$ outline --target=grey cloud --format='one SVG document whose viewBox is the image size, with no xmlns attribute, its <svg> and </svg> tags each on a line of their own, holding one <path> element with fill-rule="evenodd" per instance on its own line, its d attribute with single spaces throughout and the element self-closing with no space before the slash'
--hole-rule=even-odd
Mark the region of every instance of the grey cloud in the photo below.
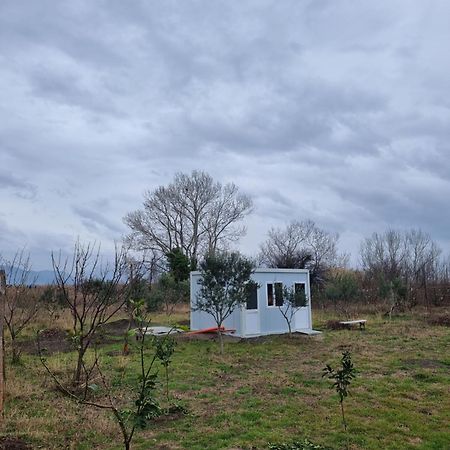
<svg viewBox="0 0 450 450">
<path fill-rule="evenodd" d="M 372 4 L 327 0 L 274 2 L 270 1 L 227 2 L 189 1 L 185 2 L 129 1 L 94 2 L 78 0 L 68 3 L 48 1 L 25 3 L 7 0 L 0 4 L 0 85 L 3 97 L 0 106 L 0 190 L 15 197 L 4 206 L 5 237 L 19 229 L 37 252 L 63 244 L 72 235 L 110 242 L 123 234 L 122 216 L 141 204 L 143 191 L 169 182 L 175 171 L 206 170 L 219 180 L 232 180 L 255 198 L 255 217 L 264 217 L 265 228 L 295 219 L 312 218 L 326 227 L 355 237 L 372 231 L 371 227 L 419 225 L 445 242 L 449 237 L 450 214 L 446 205 L 450 178 L 448 61 L 443 58 L 440 49 L 450 34 L 445 20 L 449 7 L 443 0 L 428 4 L 383 1 Z M 258 231 L 261 241 L 265 231 L 260 220 Z"/>
<path fill-rule="evenodd" d="M 77 215 L 81 217 L 84 225 L 91 231 L 102 234 L 106 229 L 111 236 L 119 236 L 124 231 L 122 227 L 118 226 L 118 222 L 110 220 L 97 210 L 91 208 L 79 206 L 74 206 L 73 210 Z"/>
<path fill-rule="evenodd" d="M 37 186 L 33 185 L 22 178 L 18 177 L 7 171 L 0 170 L 0 189 L 8 189 L 13 191 L 14 195 L 28 200 L 32 200 L 36 197 L 37 193 Z"/>
</svg>

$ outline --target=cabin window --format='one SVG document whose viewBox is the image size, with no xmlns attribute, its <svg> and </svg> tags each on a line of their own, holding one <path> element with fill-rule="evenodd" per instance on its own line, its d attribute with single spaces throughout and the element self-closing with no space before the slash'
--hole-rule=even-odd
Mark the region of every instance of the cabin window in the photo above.
<svg viewBox="0 0 450 450">
<path fill-rule="evenodd" d="M 246 309 L 249 310 L 254 310 L 258 309 L 257 294 L 257 285 L 252 285 L 249 289 L 247 296 Z"/>
<path fill-rule="evenodd" d="M 301 294 L 302 297 L 303 299 L 306 294 L 305 284 L 303 283 L 296 283 L 295 282 L 294 287 L 295 294 Z"/>
<path fill-rule="evenodd" d="M 305 284 L 303 283 L 295 283 L 294 287 L 295 291 L 296 294 L 300 294 L 299 293 L 304 295 L 305 293 Z"/>
<path fill-rule="evenodd" d="M 281 306 L 283 305 L 283 301 L 282 292 L 283 287 L 282 283 L 268 283 L 267 286 L 267 306 L 271 307 L 276 306 Z"/>
</svg>

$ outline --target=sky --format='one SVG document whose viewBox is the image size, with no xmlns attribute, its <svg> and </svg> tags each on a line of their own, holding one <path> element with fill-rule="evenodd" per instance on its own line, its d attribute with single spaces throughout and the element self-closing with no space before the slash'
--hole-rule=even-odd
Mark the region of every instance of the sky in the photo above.
<svg viewBox="0 0 450 450">
<path fill-rule="evenodd" d="M 34 269 L 50 268 L 50 251 L 70 251 L 76 239 L 100 243 L 107 254 L 128 230 L 121 219 L 127 212 L 141 208 L 144 192 L 169 183 L 176 172 L 207 171 L 217 182 L 234 182 L 254 200 L 254 212 L 246 219 L 247 233 L 237 247 L 246 254 L 255 254 L 271 226 L 283 226 L 291 220 L 313 219 L 320 227 L 340 234 L 340 250 L 351 252 L 356 263 L 361 238 L 390 228 L 419 228 L 431 234 L 446 252 L 450 249 L 450 26 L 450 1 L 369 1 L 349 0 L 141 1 L 129 0 L 91 1 L 1 0 L 0 13 L 0 254 L 8 258 L 20 247 L 30 252 Z"/>
</svg>

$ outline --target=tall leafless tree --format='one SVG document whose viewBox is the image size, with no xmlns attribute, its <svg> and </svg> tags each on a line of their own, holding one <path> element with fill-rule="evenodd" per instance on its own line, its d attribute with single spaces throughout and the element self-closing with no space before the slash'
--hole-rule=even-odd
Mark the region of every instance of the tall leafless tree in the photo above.
<svg viewBox="0 0 450 450">
<path fill-rule="evenodd" d="M 176 174 L 173 182 L 166 186 L 161 186 L 153 191 L 149 191 L 144 194 L 144 208 L 125 215 L 124 222 L 131 228 L 131 234 L 127 236 L 127 240 L 136 250 L 150 250 L 159 253 L 166 254 L 175 248 L 180 248 L 189 259 L 195 263 L 199 255 L 208 252 L 212 252 L 243 235 L 246 228 L 237 225 L 252 210 L 252 201 L 247 195 L 240 193 L 238 188 L 232 183 L 224 185 L 214 181 L 212 177 L 203 171 L 193 171 L 190 175 L 182 173 Z"/>
<path fill-rule="evenodd" d="M 125 250 L 116 248 L 113 263 L 102 264 L 99 247 L 91 244 L 84 245 L 77 241 L 71 258 L 63 258 L 59 255 L 52 254 L 52 261 L 55 277 L 57 293 L 59 297 L 69 308 L 72 319 L 72 330 L 77 346 L 77 361 L 73 378 L 74 385 L 79 385 L 84 368 L 84 358 L 87 351 L 101 327 L 113 318 L 116 313 L 126 305 L 129 293 L 129 278 L 127 274 L 127 259 Z"/>
<path fill-rule="evenodd" d="M 269 267 L 280 268 L 306 268 L 310 269 L 311 277 L 311 281 L 317 285 L 323 281 L 329 268 L 333 267 L 338 262 L 338 254 L 337 249 L 338 235 L 330 233 L 320 228 L 311 220 L 294 221 L 287 225 L 284 229 L 278 228 L 273 228 L 269 230 L 267 240 L 260 246 L 259 263 Z"/>
<path fill-rule="evenodd" d="M 407 248 L 404 236 L 400 231 L 390 229 L 382 233 L 373 233 L 372 236 L 364 239 L 361 245 L 360 252 L 363 269 L 370 275 L 377 276 L 381 276 L 390 281 L 401 276 L 404 272 L 407 256 Z"/>
<path fill-rule="evenodd" d="M 371 237 L 366 238 L 362 241 L 360 252 L 363 269 L 367 272 L 369 276 L 383 277 L 387 281 L 393 281 L 394 279 L 401 278 L 415 283 L 422 282 L 425 274 L 426 279 L 429 280 L 436 276 L 439 257 L 441 251 L 437 245 L 429 235 L 418 229 L 412 229 L 408 231 L 388 229 L 383 233 L 373 233 Z"/>
</svg>

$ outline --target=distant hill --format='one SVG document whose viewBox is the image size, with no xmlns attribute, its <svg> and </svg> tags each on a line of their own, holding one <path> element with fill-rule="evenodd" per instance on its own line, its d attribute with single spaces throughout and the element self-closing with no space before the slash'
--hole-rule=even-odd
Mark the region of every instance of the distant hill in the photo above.
<svg viewBox="0 0 450 450">
<path fill-rule="evenodd" d="M 41 285 L 53 284 L 55 281 L 54 272 L 51 270 L 45 270 L 37 271 L 31 270 L 26 283 L 28 284 Z M 7 267 L 0 266 L 0 268 L 4 268 L 7 274 L 11 271 L 11 267 L 5 266 Z M 22 275 L 21 269 L 18 270 L 17 278 L 20 279 Z M 8 283 L 11 280 L 7 280 Z"/>
</svg>

